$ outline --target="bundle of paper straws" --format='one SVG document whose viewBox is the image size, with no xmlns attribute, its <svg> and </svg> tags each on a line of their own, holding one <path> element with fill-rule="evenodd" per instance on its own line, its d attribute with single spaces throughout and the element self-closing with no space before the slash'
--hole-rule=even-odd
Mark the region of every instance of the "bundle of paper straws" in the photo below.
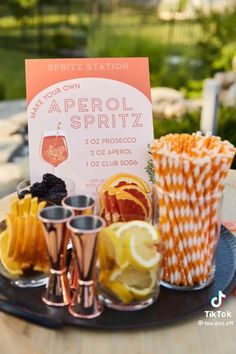
<svg viewBox="0 0 236 354">
<path fill-rule="evenodd" d="M 151 152 L 155 167 L 156 190 L 158 198 L 159 214 L 159 228 L 163 238 L 164 250 L 162 279 L 170 284 L 191 287 L 208 282 L 213 270 L 213 260 L 219 234 L 219 223 L 218 212 L 226 177 L 236 151 L 234 147 L 227 141 L 222 141 L 219 137 L 211 136 L 203 136 L 199 133 L 190 135 L 186 134 L 171 134 L 154 141 L 151 146 Z"/>
</svg>

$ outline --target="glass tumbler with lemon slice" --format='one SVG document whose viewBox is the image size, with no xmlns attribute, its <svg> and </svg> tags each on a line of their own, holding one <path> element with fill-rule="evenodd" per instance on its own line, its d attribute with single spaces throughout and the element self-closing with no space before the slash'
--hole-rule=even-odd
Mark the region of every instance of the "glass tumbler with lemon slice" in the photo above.
<svg viewBox="0 0 236 354">
<path fill-rule="evenodd" d="M 114 309 L 126 311 L 142 309 L 150 305 L 157 299 L 159 292 L 159 279 L 162 256 L 161 247 L 161 238 L 156 228 L 152 225 L 144 221 L 139 221 L 135 221 L 114 223 L 107 227 L 102 229 L 99 235 L 98 252 L 98 284 L 99 300 L 109 307 Z"/>
</svg>

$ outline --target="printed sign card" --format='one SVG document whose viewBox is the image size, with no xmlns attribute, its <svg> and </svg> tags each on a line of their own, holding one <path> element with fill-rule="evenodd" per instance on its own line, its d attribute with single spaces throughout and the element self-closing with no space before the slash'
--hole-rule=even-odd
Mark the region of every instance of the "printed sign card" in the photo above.
<svg viewBox="0 0 236 354">
<path fill-rule="evenodd" d="M 30 172 L 31 178 L 42 175 L 47 172 L 52 173 L 60 177 L 68 177 L 76 182 L 77 192 L 85 190 L 93 193 L 107 178 L 116 173 L 126 172 L 135 174 L 149 181 L 145 168 L 148 158 L 148 146 L 153 140 L 152 108 L 150 98 L 150 86 L 148 62 L 147 58 L 112 58 L 100 59 L 33 59 L 26 60 L 26 71 L 27 109 L 29 136 L 30 162 Z"/>
</svg>

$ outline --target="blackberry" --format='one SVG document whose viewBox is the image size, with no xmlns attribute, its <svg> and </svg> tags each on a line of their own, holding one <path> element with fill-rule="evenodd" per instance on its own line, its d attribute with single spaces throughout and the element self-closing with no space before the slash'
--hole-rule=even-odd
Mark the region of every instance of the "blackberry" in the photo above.
<svg viewBox="0 0 236 354">
<path fill-rule="evenodd" d="M 65 186 L 61 184 L 55 184 L 54 186 L 50 188 L 50 194 L 59 193 L 66 193 L 67 195 L 67 191 Z"/>
<path fill-rule="evenodd" d="M 64 186 L 65 186 L 65 182 L 60 178 L 55 176 L 55 175 L 48 173 L 47 173 L 43 175 L 43 181 L 48 187 L 52 187 L 56 184 L 60 184 Z"/>
<path fill-rule="evenodd" d="M 38 188 L 36 187 L 40 186 L 41 182 L 36 182 L 32 185 L 31 185 L 30 189 L 33 188 Z"/>
<path fill-rule="evenodd" d="M 50 194 L 48 199 L 52 202 L 56 204 L 60 204 L 62 200 L 67 194 L 67 193 L 60 192 L 60 193 L 58 192 L 56 193 L 54 193 Z"/>
<path fill-rule="evenodd" d="M 30 191 L 33 197 L 37 197 L 35 196 L 41 197 L 45 197 L 46 194 L 48 194 L 48 188 L 46 184 L 47 183 L 41 182 L 42 183 L 37 182 L 35 183 L 31 186 Z"/>
<path fill-rule="evenodd" d="M 60 204 L 62 199 L 67 195 L 66 185 L 64 181 L 62 179 L 55 176 L 49 173 L 47 173 L 43 175 L 43 177 L 42 182 L 37 182 L 32 185 L 28 191 L 22 191 L 19 196 L 19 198 L 23 198 L 26 194 L 31 193 L 33 197 L 38 197 L 42 199 L 48 200 L 54 203 L 59 204 Z"/>
</svg>

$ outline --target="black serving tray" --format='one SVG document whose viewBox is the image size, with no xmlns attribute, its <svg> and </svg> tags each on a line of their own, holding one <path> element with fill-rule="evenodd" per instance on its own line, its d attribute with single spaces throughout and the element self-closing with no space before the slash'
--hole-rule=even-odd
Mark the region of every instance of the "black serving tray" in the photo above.
<svg viewBox="0 0 236 354">
<path fill-rule="evenodd" d="M 220 239 L 216 259 L 216 274 L 214 282 L 208 287 L 204 289 L 196 291 L 177 291 L 161 287 L 160 295 L 156 303 L 145 309 L 132 312 L 122 312 L 113 310 L 106 308 L 101 316 L 92 320 L 84 320 L 72 317 L 68 312 L 66 308 L 55 308 L 47 306 L 41 301 L 41 295 L 43 291 L 43 287 L 37 288 L 18 288 L 12 285 L 10 281 L 2 276 L 0 276 L 0 310 L 45 327 L 52 328 L 60 328 L 66 325 L 71 325 L 89 328 L 112 330 L 117 329 L 122 330 L 126 329 L 145 328 L 165 325 L 194 316 L 200 312 L 210 307 L 210 301 L 212 297 L 217 295 L 219 290 L 223 291 L 227 295 L 231 294 L 232 290 L 236 285 L 236 238 L 222 225 Z"/>
</svg>

